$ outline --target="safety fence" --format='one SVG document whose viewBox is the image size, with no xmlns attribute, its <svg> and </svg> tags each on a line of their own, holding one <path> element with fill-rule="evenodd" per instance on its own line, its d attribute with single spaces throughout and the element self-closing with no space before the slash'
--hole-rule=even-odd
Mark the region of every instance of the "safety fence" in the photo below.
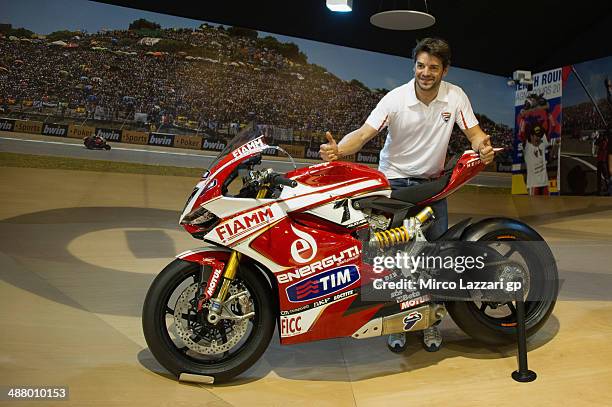
<svg viewBox="0 0 612 407">
<path fill-rule="evenodd" d="M 225 138 L 213 138 L 209 136 L 181 135 L 156 132 L 149 132 L 101 127 L 72 124 L 64 124 L 46 123 L 41 121 L 0 118 L 0 130 L 5 131 L 69 138 L 83 138 L 95 135 L 103 137 L 110 142 L 199 150 L 216 151 L 222 151 L 229 140 Z M 276 144 L 295 158 L 312 159 L 319 159 L 319 144 L 303 138 L 299 140 L 294 140 Z M 379 155 L 377 151 L 363 150 L 355 155 L 343 158 L 349 161 L 367 164 L 378 164 Z M 280 155 L 277 149 L 269 149 L 264 151 L 264 155 L 273 156 Z M 275 140 L 276 136 L 270 139 Z"/>
</svg>

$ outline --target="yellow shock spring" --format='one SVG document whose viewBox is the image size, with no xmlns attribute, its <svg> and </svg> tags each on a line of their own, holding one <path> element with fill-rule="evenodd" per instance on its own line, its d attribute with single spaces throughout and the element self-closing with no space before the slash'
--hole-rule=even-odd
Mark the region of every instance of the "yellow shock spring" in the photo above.
<svg viewBox="0 0 612 407">
<path fill-rule="evenodd" d="M 395 228 L 379 232 L 374 232 L 374 235 L 376 238 L 380 247 L 383 248 L 389 247 L 397 244 L 409 241 L 411 237 L 408 231 L 405 226 Z"/>
</svg>

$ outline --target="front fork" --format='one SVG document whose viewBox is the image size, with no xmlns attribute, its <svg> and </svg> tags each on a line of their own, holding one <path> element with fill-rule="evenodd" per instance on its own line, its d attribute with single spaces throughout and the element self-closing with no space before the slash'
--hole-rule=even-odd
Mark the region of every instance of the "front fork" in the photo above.
<svg viewBox="0 0 612 407">
<path fill-rule="evenodd" d="M 228 261 L 225 266 L 222 274 L 223 282 L 221 287 L 216 297 L 211 298 L 210 302 L 211 302 L 210 310 L 207 318 L 210 323 L 216 323 L 220 318 L 223 306 L 228 294 L 232 282 L 236 275 L 242 257 L 242 253 L 232 250 Z M 263 186 L 258 192 L 256 198 L 259 199 L 265 198 L 268 190 L 267 186 Z"/>
</svg>

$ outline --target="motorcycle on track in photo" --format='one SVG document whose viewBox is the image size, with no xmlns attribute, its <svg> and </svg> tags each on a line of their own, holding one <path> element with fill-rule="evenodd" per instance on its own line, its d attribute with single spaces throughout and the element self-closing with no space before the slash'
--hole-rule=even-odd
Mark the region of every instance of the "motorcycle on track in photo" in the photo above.
<svg viewBox="0 0 612 407">
<path fill-rule="evenodd" d="M 95 135 L 91 135 L 93 136 L 88 136 L 83 138 L 83 142 L 85 147 L 91 150 L 110 150 L 111 146 L 107 142 L 105 138 Z"/>
<path fill-rule="evenodd" d="M 321 163 L 279 174 L 261 167 L 263 150 L 272 148 L 260 134 L 244 133 L 235 137 L 216 158 L 190 195 L 180 217 L 181 226 L 204 245 L 180 254 L 155 277 L 146 295 L 142 317 L 144 335 L 150 350 L 159 363 L 179 379 L 211 383 L 226 382 L 252 366 L 265 352 L 277 325 L 281 346 L 338 337 L 352 337 L 358 340 L 396 333 L 422 331 L 436 324 L 448 314 L 462 330 L 477 341 L 497 345 L 515 342 L 516 310 L 511 299 L 494 301 L 483 298 L 464 301 L 443 300 L 422 291 L 407 297 L 372 299 L 373 281 L 380 276 L 374 269 L 371 257 L 395 247 L 408 252 L 417 244 L 428 243 L 423 233 L 436 217 L 429 204 L 447 197 L 485 168 L 478 154 L 469 150 L 449 163 L 440 178 L 424 184 L 393 190 L 382 173 L 365 165 L 338 161 Z M 476 222 L 466 219 L 453 226 L 437 240 L 447 242 L 484 242 L 493 263 L 518 272 L 525 283 L 525 322 L 528 336 L 535 334 L 544 324 L 553 310 L 557 296 L 557 269 L 551 252 L 541 236 L 526 224 L 507 218 L 489 218 Z M 510 246 L 514 242 L 537 242 L 538 251 L 530 245 Z"/>
</svg>

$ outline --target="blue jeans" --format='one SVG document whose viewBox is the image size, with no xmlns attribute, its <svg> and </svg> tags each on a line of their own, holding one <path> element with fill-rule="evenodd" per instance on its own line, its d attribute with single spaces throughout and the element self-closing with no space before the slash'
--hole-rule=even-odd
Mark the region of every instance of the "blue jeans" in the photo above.
<svg viewBox="0 0 612 407">
<path fill-rule="evenodd" d="M 430 241 L 434 240 L 438 238 L 448 230 L 448 213 L 447 202 L 446 198 L 430 204 L 429 205 L 433 209 L 436 220 L 429 226 L 425 232 L 425 237 Z M 388 180 L 392 188 L 398 188 L 407 187 L 423 183 L 428 181 L 412 178 L 397 178 Z"/>
</svg>

